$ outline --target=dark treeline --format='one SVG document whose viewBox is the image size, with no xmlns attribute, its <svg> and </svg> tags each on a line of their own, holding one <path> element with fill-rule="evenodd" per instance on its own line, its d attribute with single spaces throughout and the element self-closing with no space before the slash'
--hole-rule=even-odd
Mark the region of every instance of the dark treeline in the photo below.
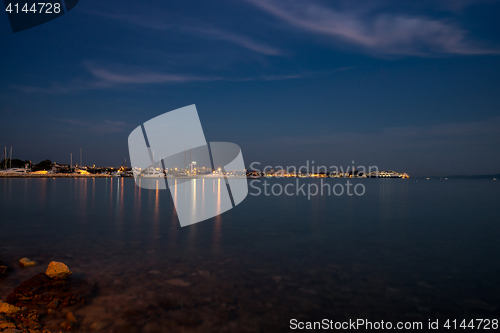
<svg viewBox="0 0 500 333">
<path fill-rule="evenodd" d="M 25 168 L 26 166 L 30 169 L 30 166 L 32 171 L 47 170 L 51 170 L 53 165 L 52 161 L 51 161 L 47 159 L 35 164 L 35 163 L 32 164 L 30 160 L 12 159 L 13 160 L 7 159 L 8 160 L 3 159 L 0 163 L 0 169 L 13 168 Z"/>
</svg>

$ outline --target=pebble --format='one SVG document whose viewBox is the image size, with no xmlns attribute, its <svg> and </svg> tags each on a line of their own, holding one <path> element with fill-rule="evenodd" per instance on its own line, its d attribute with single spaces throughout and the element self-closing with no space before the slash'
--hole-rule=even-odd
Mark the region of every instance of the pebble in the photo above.
<svg viewBox="0 0 500 333">
<path fill-rule="evenodd" d="M 60 300 L 56 298 L 55 298 L 46 306 L 50 309 L 55 309 L 59 306 L 60 302 Z"/>
<path fill-rule="evenodd" d="M 48 314 L 53 316 L 56 317 L 62 317 L 62 314 L 58 311 L 54 309 L 49 308 L 47 311 Z"/>
<path fill-rule="evenodd" d="M 13 314 L 18 312 L 21 310 L 20 308 L 9 304 L 2 301 L 0 301 L 0 313 L 11 314 Z"/>
<path fill-rule="evenodd" d="M 1 276 L 7 273 L 8 267 L 9 266 L 6 266 L 0 259 L 0 276 Z"/>
<path fill-rule="evenodd" d="M 22 331 L 14 328 L 10 328 L 8 329 L 3 331 L 3 333 L 22 333 Z"/>
<path fill-rule="evenodd" d="M 66 318 L 69 322 L 76 323 L 78 322 L 76 318 L 75 317 L 72 312 L 68 312 L 66 315 Z"/>
<path fill-rule="evenodd" d="M 38 262 L 30 260 L 31 259 L 26 258 L 22 258 L 21 260 L 20 258 L 19 265 L 22 267 L 30 267 L 38 265 Z"/>
<path fill-rule="evenodd" d="M 70 321 L 65 321 L 60 324 L 60 327 L 67 331 L 69 331 L 73 330 L 73 329 L 75 325 L 76 324 Z"/>
<path fill-rule="evenodd" d="M 90 329 L 93 330 L 100 330 L 105 328 L 109 325 L 105 322 L 94 322 L 94 323 L 90 325 Z"/>
<path fill-rule="evenodd" d="M 159 271 L 155 270 L 151 270 L 147 273 L 154 275 L 161 275 L 161 273 Z"/>
<path fill-rule="evenodd" d="M 172 271 L 173 276 L 181 276 L 185 274 L 181 271 L 177 269 L 176 269 Z"/>
<path fill-rule="evenodd" d="M 174 286 L 186 287 L 190 285 L 190 283 L 186 281 L 179 279 L 169 279 L 171 280 L 166 280 L 166 283 L 171 285 Z"/>
<path fill-rule="evenodd" d="M 71 275 L 73 273 L 69 270 L 68 266 L 63 263 L 59 262 L 52 261 L 48 266 L 48 267 L 45 273 L 47 276 L 53 279 L 65 279 Z"/>
<path fill-rule="evenodd" d="M 211 273 L 207 270 L 200 270 L 199 269 L 198 274 L 205 277 L 210 277 Z"/>
<path fill-rule="evenodd" d="M 4 329 L 14 328 L 14 329 L 16 328 L 15 324 L 14 324 L 11 322 L 0 322 L 0 330 L 6 330 Z"/>
</svg>

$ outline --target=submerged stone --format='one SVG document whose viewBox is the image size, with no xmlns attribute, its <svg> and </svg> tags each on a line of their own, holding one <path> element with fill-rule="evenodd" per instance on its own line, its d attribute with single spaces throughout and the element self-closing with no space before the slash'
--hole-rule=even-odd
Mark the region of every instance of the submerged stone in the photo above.
<svg viewBox="0 0 500 333">
<path fill-rule="evenodd" d="M 0 277 L 3 277 L 1 276 L 6 275 L 8 268 L 7 264 L 6 266 L 0 259 Z"/>
<path fill-rule="evenodd" d="M 45 273 L 47 276 L 53 279 L 65 279 L 71 275 L 73 273 L 69 270 L 68 266 L 63 263 L 59 262 L 52 261 L 48 266 L 48 267 Z"/>
<path fill-rule="evenodd" d="M 77 323 L 77 319 L 75 317 L 72 312 L 68 312 L 66 315 L 66 317 L 68 321 L 73 323 Z"/>
<path fill-rule="evenodd" d="M 65 307 L 78 304 L 84 304 L 87 297 L 89 297 L 92 291 L 92 287 L 84 281 L 74 281 L 70 279 L 63 280 L 59 279 L 51 279 L 44 273 L 39 273 L 30 279 L 25 281 L 15 288 L 11 294 L 7 298 L 7 302 L 16 306 L 41 307 L 45 309 L 51 308 L 58 302 L 58 307 Z M 57 300 L 52 303 L 55 298 Z"/>
<path fill-rule="evenodd" d="M 190 283 L 186 281 L 179 279 L 171 279 L 166 281 L 166 283 L 167 283 L 174 286 L 186 287 L 190 285 Z"/>
<path fill-rule="evenodd" d="M 4 331 L 2 330 L 11 329 L 15 329 L 16 327 L 16 325 L 11 322 L 4 321 L 0 321 L 0 329 L 3 333 Z"/>
<path fill-rule="evenodd" d="M 13 314 L 18 312 L 21 310 L 20 308 L 4 302 L 0 301 L 0 313 L 11 314 Z"/>
<path fill-rule="evenodd" d="M 8 315 L 19 328 L 26 327 L 35 332 L 42 332 L 41 327 L 47 328 L 47 331 L 62 331 L 75 330 L 78 325 L 78 321 L 73 313 L 84 305 L 93 292 L 93 286 L 82 280 L 74 279 L 55 279 L 51 278 L 44 273 L 39 273 L 30 279 L 25 281 L 18 286 L 13 291 L 7 298 L 8 305 L 19 311 Z"/>
<path fill-rule="evenodd" d="M 19 265 L 22 267 L 32 267 L 38 265 L 38 262 L 30 260 L 31 259 L 26 258 L 22 258 L 21 260 L 20 258 Z"/>
<path fill-rule="evenodd" d="M 210 271 L 206 270 L 200 270 L 199 269 L 198 274 L 205 277 L 210 277 L 211 274 Z"/>
</svg>

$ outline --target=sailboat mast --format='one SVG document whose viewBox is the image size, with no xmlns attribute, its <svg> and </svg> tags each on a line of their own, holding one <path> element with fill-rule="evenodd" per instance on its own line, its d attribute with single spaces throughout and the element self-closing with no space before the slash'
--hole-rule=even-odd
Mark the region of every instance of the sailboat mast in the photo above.
<svg viewBox="0 0 500 333">
<path fill-rule="evenodd" d="M 12 147 L 11 145 L 10 154 L 10 168 L 12 168 Z"/>
</svg>

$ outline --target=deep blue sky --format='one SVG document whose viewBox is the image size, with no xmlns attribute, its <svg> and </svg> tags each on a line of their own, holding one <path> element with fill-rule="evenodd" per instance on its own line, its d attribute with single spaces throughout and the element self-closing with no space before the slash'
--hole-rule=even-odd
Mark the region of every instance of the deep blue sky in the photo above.
<svg viewBox="0 0 500 333">
<path fill-rule="evenodd" d="M 321 165 L 376 165 L 380 168 L 407 172 L 411 175 L 484 174 L 500 172 L 500 7 L 499 1 L 443 0 L 405 2 L 397 1 L 271 1 L 257 0 L 235 1 L 82 1 L 72 11 L 49 23 L 15 34 L 9 31 L 7 14 L 0 15 L 1 60 L 0 103 L 1 117 L 0 146 L 13 146 L 13 157 L 38 161 L 46 158 L 68 164 L 70 153 L 77 155 L 82 147 L 86 164 L 120 165 L 128 155 L 127 138 L 133 128 L 155 116 L 186 105 L 196 104 L 207 140 L 233 142 L 241 146 L 247 167 L 253 160 L 270 165 L 302 165 L 309 159 Z"/>
</svg>

